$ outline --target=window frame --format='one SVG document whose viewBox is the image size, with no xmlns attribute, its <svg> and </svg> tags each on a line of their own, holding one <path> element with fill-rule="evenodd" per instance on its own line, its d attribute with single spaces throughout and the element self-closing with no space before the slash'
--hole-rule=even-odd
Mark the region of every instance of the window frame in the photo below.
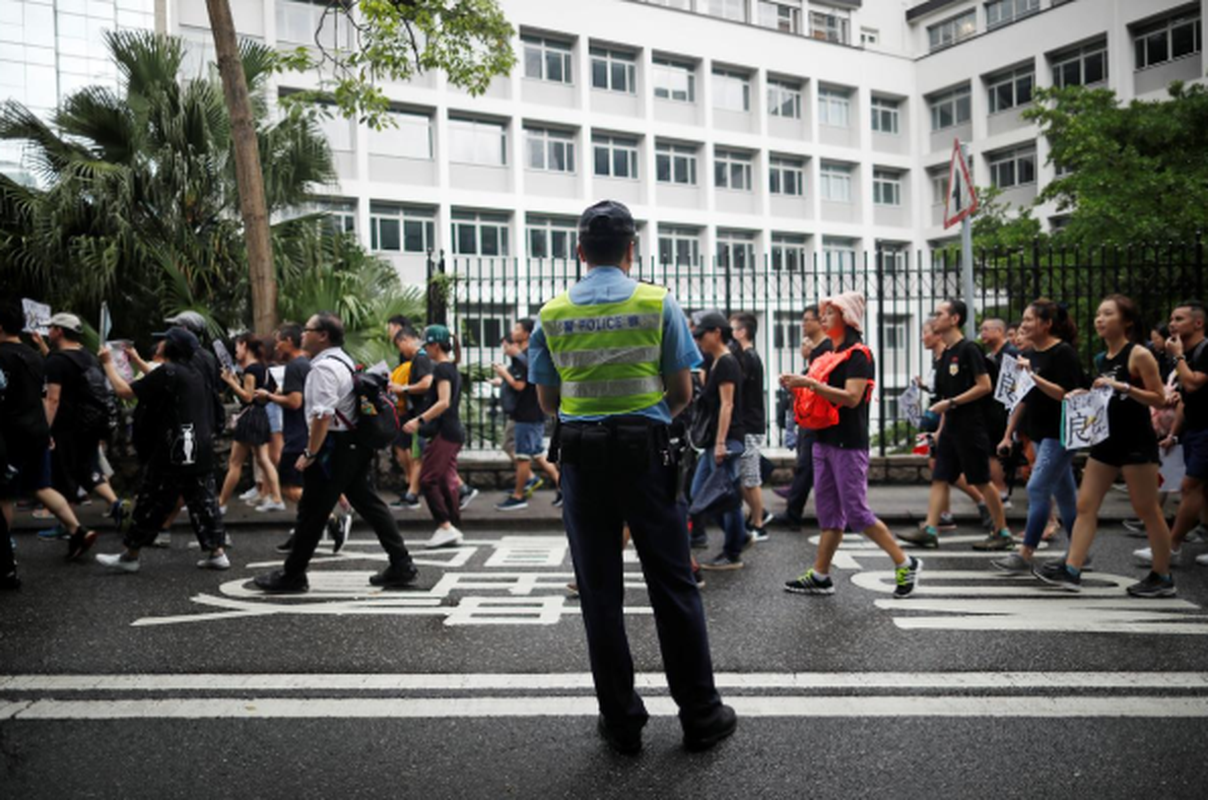
<svg viewBox="0 0 1208 800">
<path fill-rule="evenodd" d="M 714 109 L 736 113 L 751 113 L 751 79 L 750 75 L 730 69 L 715 66 L 712 70 L 712 96 Z M 729 95 L 729 91 L 722 91 L 723 88 L 741 88 L 742 99 L 741 108 L 718 104 L 718 98 Z M 738 87 L 719 86 L 719 79 L 724 82 L 738 83 Z"/>
<path fill-rule="evenodd" d="M 819 125 L 842 129 L 850 129 L 851 121 L 851 92 L 840 89 L 835 89 L 822 87 L 818 89 L 819 117 Z M 837 112 L 841 110 L 842 125 L 831 121 L 831 114 L 832 110 Z"/>
<path fill-rule="evenodd" d="M 1005 190 L 1037 184 L 1037 151 L 1034 145 L 1025 145 L 987 154 L 986 158 L 990 176 L 991 186 Z M 1023 180 L 1021 165 L 1031 163 L 1030 169 L 1031 173 L 1030 180 Z M 1002 173 L 1007 165 L 1010 165 L 1011 183 L 1001 182 Z"/>
<path fill-rule="evenodd" d="M 805 168 L 805 159 L 777 156 L 769 156 L 769 194 L 786 196 L 804 198 Z M 785 188 L 791 183 L 795 183 L 796 191 L 786 191 Z M 785 178 L 791 175 L 793 180 L 789 181 Z"/>
<path fill-rule="evenodd" d="M 487 212 L 453 211 L 450 216 L 450 224 L 452 236 L 450 249 L 454 256 L 467 256 L 491 258 L 508 257 L 510 248 L 510 219 L 507 214 L 499 214 Z M 461 252 L 460 228 L 473 227 L 476 252 L 468 253 Z M 496 244 L 500 252 L 489 254 L 483 253 L 483 232 L 487 229 L 495 230 Z"/>
<path fill-rule="evenodd" d="M 448 118 L 449 158 L 450 163 L 504 168 L 508 166 L 509 135 L 507 123 L 486 120 L 467 117 L 452 117 Z M 467 130 L 467 125 L 474 145 L 473 150 L 477 156 L 479 139 L 489 128 L 492 139 L 498 132 L 500 157 L 499 161 L 459 160 L 457 149 L 453 145 L 454 131 Z"/>
<path fill-rule="evenodd" d="M 412 111 L 396 109 L 391 109 L 388 113 L 395 123 L 395 127 L 376 131 L 371 128 L 368 133 L 367 146 L 369 154 L 393 158 L 402 158 L 431 161 L 435 157 L 433 116 L 430 112 Z M 405 125 L 414 124 L 408 120 L 421 120 L 425 122 L 427 155 L 421 156 L 389 151 L 375 148 L 384 141 L 389 142 L 399 138 L 399 132 L 405 129 Z"/>
<path fill-rule="evenodd" d="M 1009 71 L 990 76 L 986 81 L 988 107 L 990 114 L 996 114 L 1032 104 L 1036 86 L 1034 66 L 1029 65 Z M 999 106 L 999 93 L 1002 88 L 1010 86 L 1011 101 L 1009 105 Z M 1027 99 L 1020 101 L 1021 84 L 1026 82 L 1027 88 Z"/>
<path fill-rule="evenodd" d="M 972 94 L 970 85 L 966 85 L 932 96 L 928 100 L 931 128 L 932 133 L 957 127 L 971 121 L 972 115 Z M 942 118 L 937 120 L 937 114 L 942 113 L 942 108 L 951 104 L 952 122 L 946 125 L 940 124 L 937 128 L 937 121 L 942 123 Z M 960 113 L 963 104 L 966 116 L 961 120 Z"/>
<path fill-rule="evenodd" d="M 577 260 L 577 223 L 574 219 L 540 215 L 528 217 L 525 226 L 526 255 L 531 259 L 548 260 L 555 261 L 559 260 L 568 261 Z M 546 252 L 545 256 L 537 254 L 533 242 L 535 233 L 541 233 L 544 239 L 543 246 Z M 555 248 L 555 240 L 560 236 L 562 237 L 563 255 L 552 254 Z"/>
<path fill-rule="evenodd" d="M 708 4 L 700 3 L 705 9 L 703 13 L 714 18 L 747 23 L 747 5 L 746 0 L 708 0 Z M 713 8 L 719 8 L 721 13 L 715 13 Z M 733 12 L 738 11 L 737 17 Z"/>
<path fill-rule="evenodd" d="M 530 127 L 526 126 L 524 130 L 525 136 L 525 168 L 529 170 L 571 175 L 577 174 L 576 163 L 576 135 L 572 132 L 534 126 Z M 533 145 L 541 141 L 541 165 L 534 164 L 533 157 L 536 152 Z M 554 155 L 560 149 L 564 170 L 550 166 L 555 162 Z"/>
<path fill-rule="evenodd" d="M 904 177 L 904 173 L 897 171 L 873 168 L 873 203 L 877 206 L 899 208 L 903 206 L 902 199 Z M 892 202 L 887 200 L 887 192 Z"/>
<path fill-rule="evenodd" d="M 993 30 L 1020 20 L 1040 12 L 1040 0 L 989 0 L 985 5 L 987 25 L 987 30 Z M 1008 6 L 1010 10 L 1010 15 L 999 13 L 996 19 L 992 19 L 992 9 L 997 8 L 1005 10 Z"/>
<path fill-rule="evenodd" d="M 695 104 L 695 87 L 696 67 L 693 63 L 665 58 L 657 57 L 652 60 L 652 68 L 651 83 L 653 94 L 655 99 L 669 102 Z M 687 82 L 686 97 L 676 97 L 677 90 L 660 86 L 659 78 L 665 75 L 686 77 Z"/>
<path fill-rule="evenodd" d="M 592 168 L 593 176 L 621 180 L 639 180 L 638 164 L 639 140 L 631 138 L 606 134 L 592 134 Z M 623 152 L 629 174 L 624 176 L 615 174 L 616 168 L 616 157 Z M 606 152 L 609 169 L 607 173 L 601 173 L 597 168 L 599 164 L 599 154 L 601 150 Z"/>
<path fill-rule="evenodd" d="M 850 17 L 835 13 L 811 8 L 809 14 L 809 36 L 814 39 L 847 45 L 850 45 Z"/>
<path fill-rule="evenodd" d="M 757 13 L 760 26 L 772 30 L 794 34 L 801 34 L 802 30 L 801 19 L 802 5 L 800 0 L 793 2 L 786 2 L 782 0 L 760 0 L 757 4 Z M 775 24 L 767 24 L 774 20 Z M 783 12 L 788 11 L 787 17 Z"/>
<path fill-rule="evenodd" d="M 573 43 L 531 34 L 523 34 L 520 38 L 523 51 L 521 60 L 524 72 L 523 77 L 528 80 L 535 80 L 570 86 L 574 86 L 573 73 Z M 557 57 L 560 62 L 563 75 L 561 79 L 549 77 L 551 57 Z M 530 74 L 530 49 L 539 55 L 539 75 Z"/>
<path fill-rule="evenodd" d="M 820 165 L 820 174 L 819 197 L 824 202 L 850 204 L 854 202 L 852 189 L 854 181 L 855 170 L 854 166 L 841 164 L 833 162 L 825 162 Z M 838 199 L 832 196 L 832 190 L 837 186 L 846 186 L 844 193 L 845 197 Z"/>
<path fill-rule="evenodd" d="M 856 240 L 842 237 L 824 237 L 822 245 L 822 265 L 827 274 L 831 274 L 835 272 L 854 272 L 856 268 L 857 252 L 855 245 Z M 832 267 L 832 262 L 836 260 L 840 263 L 836 267 Z M 837 258 L 829 258 L 833 255 Z"/>
<path fill-rule="evenodd" d="M 972 8 L 927 27 L 929 52 L 934 52 L 960 43 L 976 35 L 977 8 Z M 962 27 L 966 28 L 963 33 L 958 29 Z M 945 36 L 945 31 L 950 29 L 950 33 Z"/>
<path fill-rule="evenodd" d="M 700 261 L 700 230 L 695 228 L 676 226 L 660 226 L 657 232 L 656 252 L 660 264 L 696 266 Z M 680 260 L 679 255 L 679 247 L 680 243 L 688 245 L 689 252 L 687 260 Z M 672 259 L 664 259 L 663 254 L 664 241 L 670 244 Z"/>
<path fill-rule="evenodd" d="M 773 271 L 803 271 L 806 265 L 807 247 L 808 241 L 806 235 L 794 234 L 772 233 L 770 248 L 770 266 Z M 798 320 L 798 334 L 800 333 Z M 796 266 L 792 265 L 795 260 Z"/>
<path fill-rule="evenodd" d="M 1107 82 L 1109 75 L 1108 49 L 1106 39 L 1091 44 L 1082 46 L 1074 50 L 1067 51 L 1049 59 L 1051 71 L 1052 85 L 1056 88 L 1066 88 L 1072 86 L 1093 86 Z M 1098 80 L 1088 82 L 1086 78 L 1087 72 L 1086 64 L 1091 57 L 1097 57 L 1101 65 L 1102 75 Z M 1078 82 L 1067 82 L 1065 78 L 1065 68 L 1076 61 L 1078 65 Z"/>
<path fill-rule="evenodd" d="M 746 231 L 719 229 L 716 236 L 717 260 L 716 265 L 721 268 L 728 268 L 740 270 L 756 267 L 755 254 L 755 246 L 756 234 Z"/>
<path fill-rule="evenodd" d="M 901 101 L 887 98 L 872 96 L 870 104 L 871 128 L 873 132 L 889 136 L 900 136 Z M 886 130 L 878 125 L 888 119 L 892 120 L 892 130 Z"/>
<path fill-rule="evenodd" d="M 589 48 L 589 55 L 591 74 L 591 86 L 593 90 L 611 92 L 633 96 L 637 95 L 637 59 L 635 54 L 605 47 L 593 46 Z M 615 89 L 614 80 L 616 76 L 615 70 L 618 66 L 623 70 L 628 85 L 627 89 Z M 605 70 L 605 86 L 598 85 L 596 81 L 596 66 L 598 62 L 603 63 Z"/>
<path fill-rule="evenodd" d="M 725 148 L 714 147 L 714 188 L 731 191 L 754 192 L 753 178 L 753 165 L 754 159 L 752 154 Z M 736 182 L 746 184 L 742 186 L 734 186 Z"/>
<path fill-rule="evenodd" d="M 406 254 L 424 254 L 436 250 L 435 232 L 436 210 L 422 207 L 378 201 L 370 201 L 370 251 L 375 252 L 384 252 Z M 396 223 L 399 248 L 382 247 L 384 237 L 382 231 L 384 222 Z M 420 249 L 408 248 L 408 225 L 419 225 L 423 244 Z"/>
<path fill-rule="evenodd" d="M 1139 26 L 1131 35 L 1134 58 L 1134 71 L 1140 71 L 1194 56 L 1203 52 L 1202 18 L 1198 8 L 1173 14 L 1147 25 Z M 1174 51 L 1175 40 L 1174 36 L 1176 28 L 1180 29 L 1191 26 L 1192 50 L 1176 55 Z M 1164 56 L 1157 60 L 1148 60 L 1150 41 L 1156 37 L 1161 37 L 1165 52 Z M 1143 52 L 1146 56 L 1142 64 Z"/>
<path fill-rule="evenodd" d="M 656 183 L 663 183 L 671 185 L 692 186 L 698 186 L 697 164 L 699 147 L 669 143 L 656 142 Z M 675 180 L 677 162 L 683 160 L 687 181 Z M 663 160 L 666 159 L 668 177 L 665 181 L 661 177 Z"/>
<path fill-rule="evenodd" d="M 769 78 L 767 82 L 767 92 L 768 114 L 779 118 L 802 120 L 802 99 L 804 88 L 801 84 L 794 84 L 790 82 Z M 780 113 L 787 102 L 791 104 L 793 113 L 787 114 Z"/>
</svg>

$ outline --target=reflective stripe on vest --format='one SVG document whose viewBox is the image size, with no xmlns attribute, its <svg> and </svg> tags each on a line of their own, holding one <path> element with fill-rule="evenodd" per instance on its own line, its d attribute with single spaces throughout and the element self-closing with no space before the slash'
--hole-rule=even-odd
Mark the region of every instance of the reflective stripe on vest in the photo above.
<svg viewBox="0 0 1208 800">
<path fill-rule="evenodd" d="M 577 305 L 564 293 L 545 305 L 540 312 L 542 326 L 552 359 L 561 379 L 561 410 L 569 415 L 580 416 L 633 413 L 656 405 L 663 399 L 664 387 L 661 370 L 663 303 L 668 289 L 639 283 L 629 300 L 617 303 Z"/>
</svg>

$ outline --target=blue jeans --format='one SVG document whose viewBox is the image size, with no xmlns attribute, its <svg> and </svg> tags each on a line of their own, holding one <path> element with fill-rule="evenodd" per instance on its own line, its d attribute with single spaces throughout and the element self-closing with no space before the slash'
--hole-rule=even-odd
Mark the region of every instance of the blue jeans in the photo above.
<svg viewBox="0 0 1208 800">
<path fill-rule="evenodd" d="M 716 469 L 724 468 L 736 484 L 738 480 L 739 457 L 745 449 L 743 443 L 728 439 L 727 444 L 728 455 L 722 465 L 718 465 L 711 449 L 699 455 L 690 493 L 695 497 L 698 493 L 706 480 Z M 725 536 L 723 551 L 732 558 L 739 558 L 747 539 L 741 505 L 736 509 L 717 515 Z M 694 535 L 704 535 L 703 524 L 700 531 L 694 528 Z M 699 520 L 703 523 L 703 516 Z"/>
<path fill-rule="evenodd" d="M 1036 457 L 1027 486 L 1027 492 L 1029 504 L 1023 545 L 1035 549 L 1042 537 L 1051 513 L 1051 499 L 1056 498 L 1062 525 L 1071 536 L 1077 510 L 1077 490 L 1072 468 L 1074 453 L 1062 447 L 1058 439 L 1046 438 L 1034 444 Z"/>
</svg>

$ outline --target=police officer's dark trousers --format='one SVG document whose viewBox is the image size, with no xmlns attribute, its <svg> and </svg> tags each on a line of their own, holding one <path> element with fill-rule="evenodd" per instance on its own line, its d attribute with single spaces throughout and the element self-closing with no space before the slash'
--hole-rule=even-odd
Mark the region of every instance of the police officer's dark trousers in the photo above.
<svg viewBox="0 0 1208 800">
<path fill-rule="evenodd" d="M 370 481 L 374 453 L 371 449 L 357 445 L 352 432 L 330 432 L 317 460 L 303 472 L 303 495 L 298 508 L 293 547 L 284 565 L 284 572 L 291 576 L 304 573 L 325 529 L 327 520 L 342 493 L 356 511 L 371 526 L 388 555 L 392 567 L 406 567 L 411 560 L 395 521 L 388 507 L 375 490 Z"/>
<path fill-rule="evenodd" d="M 683 519 L 675 503 L 677 473 L 675 463 L 666 463 L 657 445 L 642 464 L 620 467 L 617 460 L 599 452 L 568 453 L 563 436 L 562 459 L 563 518 L 568 533 L 587 636 L 593 676 L 601 712 L 610 726 L 636 729 L 645 724 L 648 714 L 634 687 L 634 669 L 623 620 L 622 526 L 627 523 L 638 552 L 654 614 L 669 686 L 684 725 L 703 724 L 716 713 L 721 703 L 715 688 L 701 595 L 692 576 L 689 546 Z M 667 440 L 663 430 L 657 430 L 646 442 Z"/>
</svg>

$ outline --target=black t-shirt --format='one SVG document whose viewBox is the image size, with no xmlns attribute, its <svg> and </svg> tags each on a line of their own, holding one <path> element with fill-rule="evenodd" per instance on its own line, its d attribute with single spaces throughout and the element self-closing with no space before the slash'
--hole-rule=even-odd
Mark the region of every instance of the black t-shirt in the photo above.
<svg viewBox="0 0 1208 800">
<path fill-rule="evenodd" d="M 516 392 L 505 382 L 504 389 L 512 391 L 516 393 L 514 409 L 511 416 L 514 421 L 524 423 L 544 422 L 545 416 L 539 405 L 536 385 L 528 381 L 528 366 L 527 351 L 519 356 L 512 358 L 509 367 L 509 372 L 513 378 L 526 384 L 523 390 Z"/>
<path fill-rule="evenodd" d="M 764 389 L 764 368 L 762 360 L 754 348 L 741 350 L 740 356 L 743 372 L 742 395 L 743 425 L 746 435 L 763 435 L 766 430 L 766 401 Z"/>
<path fill-rule="evenodd" d="M 409 386 L 414 386 L 424 378 L 434 374 L 433 362 L 424 351 L 420 350 L 411 360 L 411 366 L 409 374 Z M 423 394 L 407 394 L 410 408 L 410 418 L 420 415 L 429 408 L 431 404 L 428 399 L 431 390 Z"/>
<path fill-rule="evenodd" d="M 268 387 L 268 368 L 263 364 L 258 362 L 254 362 L 244 367 L 244 375 L 251 375 L 254 379 L 253 391 Z M 246 407 L 252 404 L 241 401 L 241 407 Z M 257 403 L 254 399 L 252 402 Z"/>
<path fill-rule="evenodd" d="M 439 436 L 448 441 L 459 444 L 464 444 L 465 434 L 459 416 L 459 408 L 461 377 L 454 364 L 448 361 L 433 364 L 433 382 L 425 397 L 424 410 L 430 409 L 437 401 L 439 384 L 447 381 L 450 385 L 449 407 L 436 420 L 432 420 L 432 437 Z"/>
<path fill-rule="evenodd" d="M 1085 387 L 1086 379 L 1077 351 L 1072 345 L 1063 341 L 1045 351 L 1040 351 L 1029 348 L 1021 354 L 1031 362 L 1033 374 L 1058 385 L 1067 391 Z M 1025 403 L 1024 432 L 1034 443 L 1046 438 L 1060 438 L 1062 401 L 1053 399 L 1036 387 L 1032 389 L 1024 399 Z"/>
<path fill-rule="evenodd" d="M 724 383 L 732 383 L 734 390 L 731 420 L 726 437 L 727 441 L 743 442 L 744 438 L 742 385 L 743 379 L 742 368 L 737 358 L 731 353 L 714 360 L 709 366 L 704 389 L 701 398 L 700 413 L 705 414 L 708 421 L 708 437 L 706 441 L 697 443 L 709 448 L 715 444 L 721 407 L 720 385 Z"/>
<path fill-rule="evenodd" d="M 146 449 L 140 448 L 140 454 L 148 468 L 175 474 L 203 474 L 213 470 L 213 421 L 212 396 L 205 389 L 205 378 L 189 363 L 168 362 L 130 385 L 138 400 L 135 418 L 135 440 L 147 443 Z"/>
<path fill-rule="evenodd" d="M 1199 431 L 1208 429 L 1208 384 L 1195 391 L 1181 391 L 1184 407 L 1184 430 L 1190 432 Z M 1188 365 L 1193 372 L 1208 373 L 1208 344 L 1201 342 L 1187 352 Z"/>
<path fill-rule="evenodd" d="M 829 337 L 823 339 L 820 343 L 811 350 L 809 356 L 806 360 L 804 372 L 808 372 L 809 365 L 817 358 L 834 350 L 833 343 Z"/>
<path fill-rule="evenodd" d="M 3 388 L 0 392 L 0 429 L 10 449 L 20 446 L 39 448 L 45 446 L 50 431 L 46 421 L 45 410 L 42 397 L 44 388 L 44 367 L 41 356 L 30 347 L 20 343 L 6 342 L 0 344 L 0 370 L 3 374 Z"/>
<path fill-rule="evenodd" d="M 88 391 L 84 377 L 84 372 L 95 363 L 99 370 L 99 363 L 93 355 L 82 348 L 65 350 L 56 350 L 47 357 L 45 364 L 46 383 L 60 385 L 59 403 L 51 430 L 56 434 L 73 431 L 78 414 L 83 402 L 83 394 Z"/>
<path fill-rule="evenodd" d="M 283 407 L 283 452 L 300 453 L 306 449 L 308 442 L 308 430 L 304 404 L 295 409 Z M 308 357 L 299 355 L 295 357 L 285 365 L 285 372 L 282 386 L 279 393 L 287 396 L 293 393 L 304 393 L 306 378 L 310 370 L 310 362 Z"/>
<path fill-rule="evenodd" d="M 839 421 L 836 425 L 818 430 L 815 437 L 818 443 L 846 449 L 869 449 L 869 407 L 866 391 L 856 408 L 839 407 Z M 861 351 L 854 351 L 846 361 L 838 365 L 831 373 L 827 382 L 830 387 L 845 388 L 848 379 L 862 379 L 873 380 L 875 376 L 875 364 Z M 839 352 L 845 351 L 861 341 L 859 335 L 850 331 Z"/>
<path fill-rule="evenodd" d="M 963 339 L 946 349 L 936 362 L 935 393 L 937 400 L 943 400 L 957 397 L 975 386 L 979 377 L 988 373 L 986 358 L 980 347 L 972 341 Z M 988 395 L 973 402 L 964 404 L 945 411 L 945 426 L 957 426 L 962 430 L 970 431 L 985 424 L 985 401 L 993 395 Z"/>
</svg>

